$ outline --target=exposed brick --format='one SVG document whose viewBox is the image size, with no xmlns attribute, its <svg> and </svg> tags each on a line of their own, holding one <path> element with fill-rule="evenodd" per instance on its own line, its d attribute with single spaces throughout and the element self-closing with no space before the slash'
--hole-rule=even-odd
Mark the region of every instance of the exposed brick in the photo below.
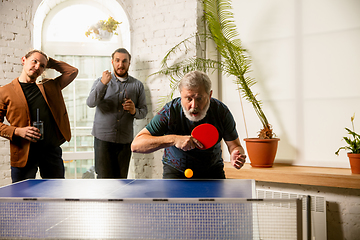
<svg viewBox="0 0 360 240">
<path fill-rule="evenodd" d="M 141 80 L 145 80 L 149 74 L 158 70 L 160 65 L 160 61 L 168 50 L 184 38 L 186 33 L 192 33 L 196 31 L 196 0 L 185 1 L 181 0 L 152 0 L 148 1 L 138 0 L 123 0 L 123 6 L 129 14 L 130 18 L 133 50 L 131 49 L 133 57 L 137 61 L 133 61 L 132 67 L 133 75 L 137 77 Z M 1 61 L 0 76 L 0 85 L 4 85 L 20 75 L 22 69 L 21 58 L 26 52 L 32 48 L 31 33 L 34 16 L 36 9 L 32 9 L 32 2 L 16 0 L 2 1 L 0 13 L 1 18 L 0 23 L 0 57 Z M 148 98 L 149 109 L 154 109 L 153 105 L 156 105 L 160 96 L 168 91 L 163 87 L 169 84 L 166 80 L 152 82 L 147 82 L 147 90 L 146 94 Z M 150 161 L 145 168 L 138 166 L 136 177 L 151 175 L 150 171 L 162 172 L 161 166 L 160 153 L 156 164 L 158 165 L 153 166 Z M 148 116 L 144 120 L 136 121 L 136 131 L 140 131 L 151 119 L 154 114 L 151 111 Z M 2 150 L 0 154 L 1 159 L 10 158 L 6 150 Z M 148 161 L 148 155 L 144 155 L 140 165 Z M 6 159 L 0 162 L 0 165 L 5 163 L 5 168 L 9 167 Z M 186 31 L 182 29 L 185 25 L 190 30 Z M 181 10 L 182 14 L 174 14 L 174 12 Z M 10 148 L 7 144 L 5 149 Z M 50 10 L 49 6 L 46 11 Z M 148 11 L 152 9 L 155 11 Z"/>
</svg>

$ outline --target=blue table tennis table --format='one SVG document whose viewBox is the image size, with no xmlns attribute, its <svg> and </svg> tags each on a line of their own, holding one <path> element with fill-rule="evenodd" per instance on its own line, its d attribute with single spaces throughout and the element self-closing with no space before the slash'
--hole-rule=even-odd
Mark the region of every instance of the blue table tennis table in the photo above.
<svg viewBox="0 0 360 240">
<path fill-rule="evenodd" d="M 0 239 L 245 239 L 301 239 L 301 233 L 297 236 L 295 211 L 291 206 L 283 208 L 283 203 L 277 203 L 275 207 L 266 207 L 263 202 L 255 198 L 255 181 L 238 179 L 212 180 L 198 180 L 186 179 L 180 180 L 146 179 L 70 179 L 48 180 L 36 179 L 24 181 L 0 188 Z M 269 225 L 268 231 L 264 227 L 259 225 Z M 279 227 L 273 227 L 276 221 Z M 261 211 L 264 205 L 266 211 Z M 282 234 L 283 229 L 287 230 Z M 258 203 L 262 205 L 253 205 Z M 295 226 L 293 223 L 295 217 Z"/>
<path fill-rule="evenodd" d="M 61 179 L 63 180 L 50 179 L 46 180 L 42 179 L 33 179 L 24 181 L 0 188 L 0 198 L 20 198 L 25 199 L 48 198 L 71 199 L 118 199 L 151 198 L 253 198 L 255 193 L 255 182 L 252 180 L 238 180 L 234 179 L 220 180 L 193 180 L 189 179 L 179 180 L 149 179 L 79 179 Z"/>
<path fill-rule="evenodd" d="M 231 205 L 226 206 L 218 201 L 226 199 L 252 199 L 255 194 L 255 182 L 251 180 L 170 180 L 154 179 L 150 180 L 130 179 L 117 180 L 113 179 L 89 179 L 73 180 L 67 179 L 57 180 L 53 179 L 49 180 L 36 179 L 28 180 L 0 188 L 0 216 L 1 239 L 237 239 L 241 229 L 247 229 L 248 233 L 240 233 L 247 239 L 252 233 L 252 220 L 248 218 L 239 223 L 238 220 L 234 221 L 236 211 L 251 211 L 251 206 Z"/>
</svg>

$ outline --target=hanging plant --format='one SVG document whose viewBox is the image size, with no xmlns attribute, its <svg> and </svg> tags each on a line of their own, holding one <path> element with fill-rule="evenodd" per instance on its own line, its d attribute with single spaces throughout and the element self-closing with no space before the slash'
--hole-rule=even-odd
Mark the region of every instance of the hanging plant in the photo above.
<svg viewBox="0 0 360 240">
<path fill-rule="evenodd" d="M 121 22 L 116 21 L 114 18 L 110 17 L 106 20 L 101 20 L 99 21 L 95 24 L 89 27 L 89 28 L 85 33 L 86 37 L 92 36 L 92 38 L 101 40 L 102 39 L 109 39 L 114 33 L 114 35 L 118 35 L 118 32 L 117 34 L 116 30 L 121 23 Z"/>
</svg>

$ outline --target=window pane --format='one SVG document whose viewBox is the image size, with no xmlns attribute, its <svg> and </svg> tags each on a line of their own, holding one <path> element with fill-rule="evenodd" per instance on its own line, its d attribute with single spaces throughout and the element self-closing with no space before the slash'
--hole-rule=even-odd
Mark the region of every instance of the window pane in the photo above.
<svg viewBox="0 0 360 240">
<path fill-rule="evenodd" d="M 98 41 L 90 37 L 86 37 L 85 33 L 91 25 L 95 24 L 100 20 L 107 20 L 109 16 L 98 8 L 85 4 L 76 4 L 62 9 L 55 15 L 52 18 L 47 29 L 46 41 L 65 42 L 85 42 Z M 112 38 L 111 41 L 116 41 L 116 38 Z M 116 32 L 119 34 L 119 31 Z"/>
<path fill-rule="evenodd" d="M 73 60 L 75 60 L 74 65 L 75 66 L 78 68 L 79 72 L 77 78 L 86 79 L 93 79 L 94 77 L 94 57 L 90 56 L 78 56 Z"/>
<path fill-rule="evenodd" d="M 68 160 L 64 161 L 65 169 L 65 178 L 72 179 L 77 178 L 75 179 L 88 178 L 95 178 L 92 166 L 94 166 L 94 160 L 92 159 L 78 159 L 76 160 Z"/>
<path fill-rule="evenodd" d="M 67 142 L 65 141 L 61 146 L 63 152 L 75 152 L 75 141 L 73 135 L 70 141 L 71 142 Z"/>
<path fill-rule="evenodd" d="M 94 79 L 101 77 L 103 71 L 107 70 L 112 71 L 111 58 L 112 57 L 97 57 L 93 60 L 95 61 L 94 65 L 95 73 Z"/>
<path fill-rule="evenodd" d="M 73 56 L 63 55 L 55 55 L 56 59 L 62 61 L 63 61 L 71 65 L 75 64 L 73 62 L 73 58 L 74 60 Z"/>
<path fill-rule="evenodd" d="M 79 127 L 92 127 L 94 118 L 95 110 L 95 108 L 91 108 L 87 106 L 86 101 L 89 94 L 94 81 L 94 80 L 90 79 L 92 80 L 82 80 L 76 81 L 75 94 L 76 115 L 77 117 L 76 122 L 76 126 Z"/>
<path fill-rule="evenodd" d="M 73 126 L 74 124 L 73 119 L 74 121 L 74 91 L 75 81 L 74 81 L 67 86 L 67 87 L 62 90 L 62 92 L 66 106 L 70 122 L 70 125 Z"/>
<path fill-rule="evenodd" d="M 93 141 L 94 143 L 93 137 L 91 134 L 91 128 L 87 128 L 89 129 L 76 129 L 76 136 L 74 136 L 74 138 L 76 141 L 76 148 L 77 152 L 82 151 L 93 151 Z"/>
<path fill-rule="evenodd" d="M 56 60 L 57 59 L 68 63 L 79 69 L 79 73 L 76 79 L 64 89 L 62 91 L 67 109 L 70 122 L 72 137 L 70 142 L 65 142 L 62 146 L 63 152 L 93 152 L 93 137 L 91 134 L 94 118 L 95 110 L 97 108 L 89 108 L 86 103 L 86 100 L 89 94 L 94 81 L 99 77 L 101 77 L 103 71 L 107 69 L 111 71 L 111 57 L 107 56 L 87 56 L 65 55 L 55 55 Z M 66 173 L 78 177 L 80 176 L 75 174 L 81 174 L 85 171 L 74 165 L 78 161 L 82 161 L 84 160 L 74 160 L 75 162 L 68 162 L 66 163 L 70 172 Z"/>
</svg>

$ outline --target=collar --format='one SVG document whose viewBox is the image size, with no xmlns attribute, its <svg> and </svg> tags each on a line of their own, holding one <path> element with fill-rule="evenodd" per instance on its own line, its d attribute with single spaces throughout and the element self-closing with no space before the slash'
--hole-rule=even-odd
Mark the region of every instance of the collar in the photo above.
<svg viewBox="0 0 360 240">
<path fill-rule="evenodd" d="M 126 82 L 128 80 L 129 76 L 128 74 L 125 78 L 121 78 L 117 76 L 114 74 L 116 78 L 116 80 L 122 82 Z"/>
</svg>

